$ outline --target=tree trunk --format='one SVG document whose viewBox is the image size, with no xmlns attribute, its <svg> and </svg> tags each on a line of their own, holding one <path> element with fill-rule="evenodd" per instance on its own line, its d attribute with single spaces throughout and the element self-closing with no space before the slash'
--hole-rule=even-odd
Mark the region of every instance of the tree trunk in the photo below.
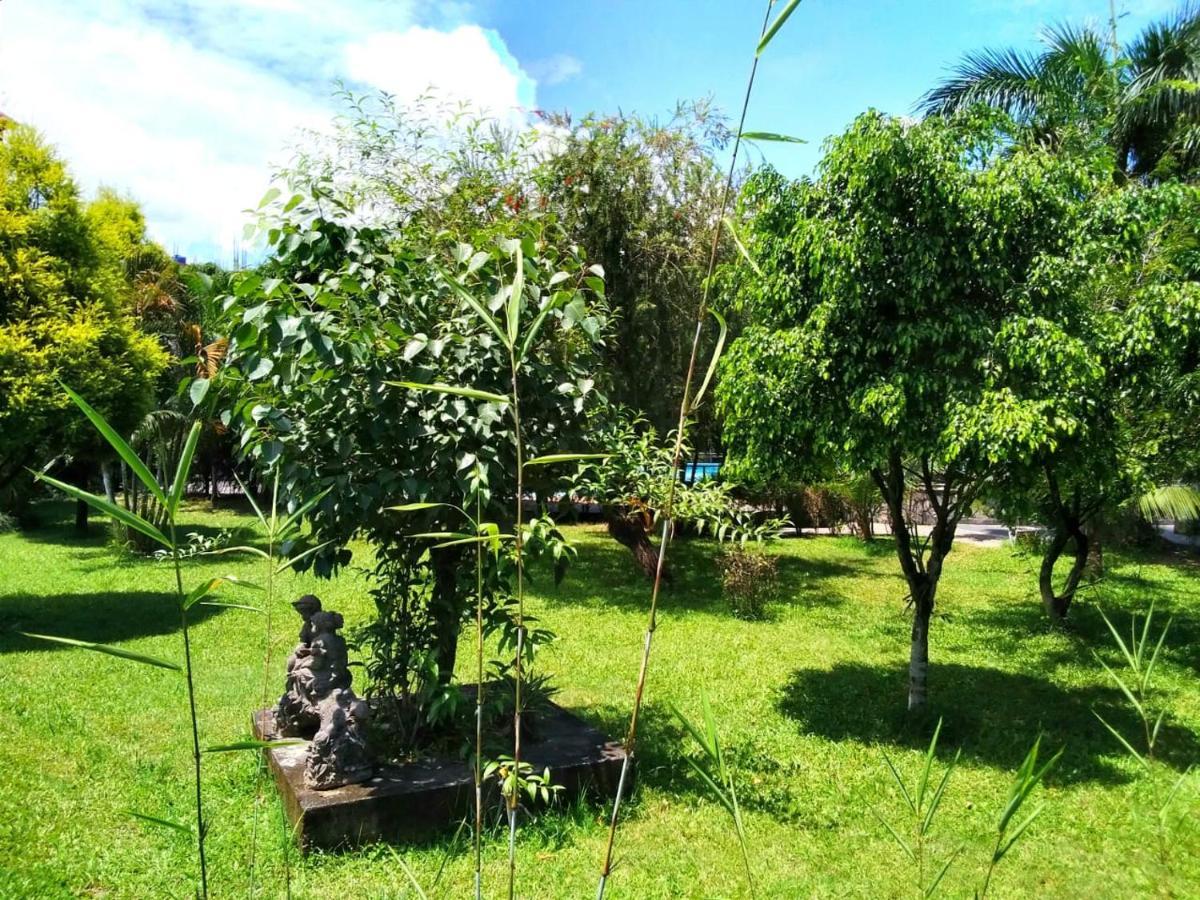
<svg viewBox="0 0 1200 900">
<path fill-rule="evenodd" d="M 605 515 L 608 533 L 617 541 L 631 550 L 638 566 L 647 578 L 654 579 L 658 563 L 658 552 L 650 540 L 648 531 L 649 525 L 648 514 L 640 510 L 626 506 L 606 507 Z M 664 581 L 670 581 L 669 571 L 664 568 L 663 577 Z"/>
<path fill-rule="evenodd" d="M 84 500 L 77 500 L 75 514 L 75 530 L 81 534 L 87 534 L 89 522 L 89 506 Z"/>
<path fill-rule="evenodd" d="M 216 509 L 219 496 L 218 477 L 218 469 L 215 457 L 209 468 L 210 509 L 214 510 Z"/>
<path fill-rule="evenodd" d="M 1088 564 L 1090 545 L 1089 539 L 1077 523 L 1068 523 L 1056 529 L 1042 561 L 1039 574 L 1039 589 L 1046 612 L 1056 624 L 1061 624 L 1066 618 L 1072 601 Z M 1072 540 L 1074 544 L 1074 554 L 1072 565 L 1061 593 L 1056 593 L 1053 582 L 1053 571 L 1058 560 Z"/>
<path fill-rule="evenodd" d="M 434 572 L 434 589 L 430 607 L 434 622 L 439 683 L 445 685 L 450 683 L 455 669 L 458 639 L 462 621 L 462 609 L 457 589 L 457 565 L 460 554 L 452 550 L 440 550 L 431 552 Z"/>
<path fill-rule="evenodd" d="M 929 628 L 933 607 L 932 596 L 918 597 L 914 595 L 914 613 L 910 645 L 908 711 L 920 710 L 926 704 L 929 661 L 928 646 Z"/>
</svg>

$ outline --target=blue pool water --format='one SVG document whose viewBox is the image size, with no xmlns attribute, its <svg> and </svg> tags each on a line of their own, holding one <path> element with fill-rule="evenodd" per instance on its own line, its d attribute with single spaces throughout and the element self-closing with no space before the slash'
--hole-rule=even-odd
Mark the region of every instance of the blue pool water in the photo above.
<svg viewBox="0 0 1200 900">
<path fill-rule="evenodd" d="M 688 482 L 696 481 L 714 477 L 718 472 L 720 468 L 720 462 L 700 462 L 696 463 L 686 463 L 684 469 L 684 480 Z"/>
</svg>

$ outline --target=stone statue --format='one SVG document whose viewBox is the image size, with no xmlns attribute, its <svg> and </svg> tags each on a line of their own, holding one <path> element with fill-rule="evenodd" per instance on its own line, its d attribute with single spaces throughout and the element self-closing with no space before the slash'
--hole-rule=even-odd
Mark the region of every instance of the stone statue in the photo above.
<svg viewBox="0 0 1200 900">
<path fill-rule="evenodd" d="M 281 736 L 307 736 L 312 734 L 319 725 L 319 717 L 317 709 L 318 695 L 314 695 L 311 688 L 314 681 L 311 670 L 313 660 L 311 646 L 315 636 L 314 617 L 322 612 L 321 602 L 316 596 L 309 594 L 301 597 L 291 604 L 304 619 L 299 636 L 299 642 L 287 659 L 285 682 L 285 691 L 278 704 L 274 714 L 276 730 Z"/>
<path fill-rule="evenodd" d="M 366 724 L 370 715 L 368 705 L 347 688 L 335 688 L 321 699 L 319 705 L 320 727 L 309 746 L 305 772 L 305 783 L 314 790 L 325 790 L 368 780 L 375 770 L 366 744 Z"/>
</svg>

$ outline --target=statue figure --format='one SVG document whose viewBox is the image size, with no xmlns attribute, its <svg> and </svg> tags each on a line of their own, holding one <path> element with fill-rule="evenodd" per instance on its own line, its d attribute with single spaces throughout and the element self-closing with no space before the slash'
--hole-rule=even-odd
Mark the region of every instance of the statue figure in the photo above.
<svg viewBox="0 0 1200 900">
<path fill-rule="evenodd" d="M 321 602 L 315 595 L 307 594 L 294 601 L 292 605 L 303 618 L 303 624 L 299 634 L 299 643 L 289 656 L 286 667 L 285 690 L 274 713 L 276 732 L 282 736 L 304 736 L 312 733 L 318 726 L 317 698 L 312 695 L 308 688 L 312 681 L 309 669 L 312 664 L 311 647 L 315 632 L 313 622 L 314 616 L 321 612 Z"/>
<path fill-rule="evenodd" d="M 326 790 L 367 780 L 372 776 L 374 769 L 366 743 L 366 724 L 369 718 L 369 708 L 366 702 L 358 698 L 347 688 L 335 688 L 319 702 L 320 727 L 308 748 L 305 775 L 306 785 L 315 790 Z"/>
</svg>

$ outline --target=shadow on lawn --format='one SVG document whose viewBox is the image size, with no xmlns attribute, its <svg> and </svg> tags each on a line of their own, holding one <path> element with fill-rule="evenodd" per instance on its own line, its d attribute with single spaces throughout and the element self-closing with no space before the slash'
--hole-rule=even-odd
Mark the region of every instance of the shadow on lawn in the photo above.
<svg viewBox="0 0 1200 900">
<path fill-rule="evenodd" d="M 555 588 L 548 585 L 548 568 L 536 568 L 535 584 L 549 603 L 642 609 L 648 608 L 652 582 L 636 567 L 632 554 L 615 541 L 606 539 L 590 543 L 561 585 Z M 719 550 L 715 542 L 683 539 L 673 542 L 669 562 L 672 579 L 661 588 L 660 607 L 665 611 L 691 611 L 730 616 L 728 604 L 723 595 L 715 557 Z M 776 603 L 810 606 L 828 606 L 840 604 L 852 598 L 828 586 L 828 579 L 852 577 L 875 571 L 875 567 L 865 562 L 861 565 L 825 559 L 807 559 L 791 555 L 782 555 L 778 557 L 780 580 Z"/>
<path fill-rule="evenodd" d="M 1015 772 L 1039 733 L 1047 750 L 1066 749 L 1053 779 L 1067 783 L 1090 781 L 1121 784 L 1130 777 L 1110 761 L 1125 752 L 1093 714 L 1093 708 L 1123 734 L 1135 740 L 1142 726 L 1116 687 L 1098 686 L 1065 689 L 1044 679 L 981 666 L 934 662 L 930 670 L 930 711 L 916 719 L 904 710 L 908 670 L 900 666 L 886 668 L 843 662 L 828 670 L 808 669 L 795 671 L 778 704 L 783 714 L 798 721 L 804 731 L 834 740 L 890 744 L 923 751 L 939 715 L 945 720 L 938 755 L 947 760 L 959 747 L 967 758 Z M 1180 770 L 1196 759 L 1200 746 L 1195 733 L 1167 721 L 1160 736 L 1160 759 Z"/>
<path fill-rule="evenodd" d="M 0 619 L 5 625 L 0 634 L 0 653 L 58 650 L 72 650 L 65 646 L 23 637 L 9 629 L 53 635 L 106 644 L 118 644 L 129 639 L 172 633 L 179 629 L 180 621 L 177 597 L 174 593 L 142 591 L 105 592 L 46 595 L 17 594 L 0 596 Z M 189 612 L 189 625 L 201 622 L 217 612 L 215 608 L 198 605 Z"/>
</svg>

